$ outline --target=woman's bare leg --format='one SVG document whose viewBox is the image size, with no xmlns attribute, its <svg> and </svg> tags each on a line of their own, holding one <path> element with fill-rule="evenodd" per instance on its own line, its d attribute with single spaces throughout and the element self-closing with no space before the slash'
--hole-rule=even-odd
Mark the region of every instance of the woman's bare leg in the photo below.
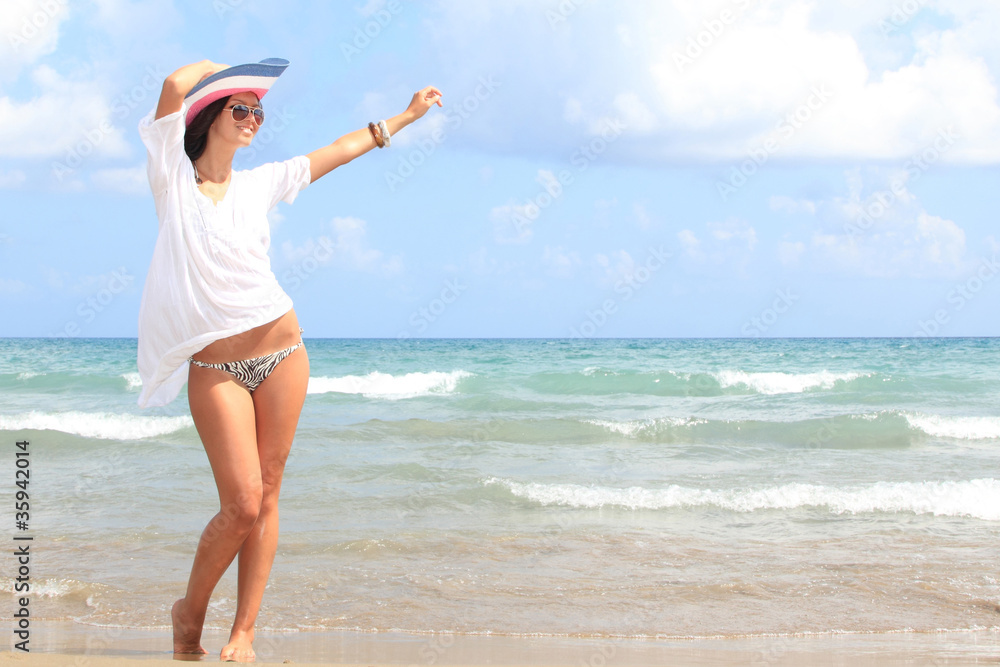
<svg viewBox="0 0 1000 667">
<path fill-rule="evenodd" d="M 256 657 L 252 647 L 255 623 L 276 552 L 279 528 L 278 501 L 285 464 L 290 450 L 305 397 L 309 374 L 308 356 L 304 347 L 300 347 L 282 361 L 252 394 L 256 420 L 257 447 L 263 486 L 263 495 L 259 514 L 239 553 L 237 610 L 228 644 L 223 649 L 220 657 L 224 660 L 249 661 Z"/>
<path fill-rule="evenodd" d="M 257 447 L 254 404 L 248 391 L 228 374 L 220 370 L 190 365 L 188 390 L 191 413 L 212 468 L 219 494 L 220 510 L 211 520 L 201 535 L 191 572 L 185 597 L 173 604 L 172 615 L 175 653 L 207 653 L 199 644 L 209 599 L 215 587 L 249 535 L 259 515 L 263 493 L 260 462 Z"/>
</svg>

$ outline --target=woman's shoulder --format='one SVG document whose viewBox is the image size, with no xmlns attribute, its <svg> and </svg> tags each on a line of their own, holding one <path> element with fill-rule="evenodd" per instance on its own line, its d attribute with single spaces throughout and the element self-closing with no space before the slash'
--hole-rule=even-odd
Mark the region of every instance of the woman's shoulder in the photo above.
<svg viewBox="0 0 1000 667">
<path fill-rule="evenodd" d="M 240 191 L 248 196 L 258 195 L 267 198 L 267 208 L 273 207 L 280 200 L 292 203 L 296 193 L 306 187 L 311 181 L 311 169 L 309 159 L 305 154 L 282 161 L 265 163 L 256 167 L 233 172 L 233 182 L 238 184 Z"/>
<path fill-rule="evenodd" d="M 268 181 L 287 178 L 289 173 L 301 168 L 304 165 L 308 166 L 308 157 L 304 155 L 300 155 L 286 160 L 267 162 L 260 165 L 239 170 L 233 172 L 235 178 L 238 174 L 241 180 L 246 181 L 252 181 L 261 180 Z"/>
</svg>

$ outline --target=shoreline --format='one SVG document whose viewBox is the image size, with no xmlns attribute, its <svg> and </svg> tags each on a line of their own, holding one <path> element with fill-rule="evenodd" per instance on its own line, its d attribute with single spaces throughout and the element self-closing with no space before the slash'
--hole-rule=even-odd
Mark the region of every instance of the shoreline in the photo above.
<svg viewBox="0 0 1000 667">
<path fill-rule="evenodd" d="M 393 632 L 308 631 L 287 633 L 259 631 L 254 644 L 259 664 L 424 665 L 527 665 L 604 667 L 608 665 L 636 666 L 653 664 L 714 665 L 977 665 L 1000 662 L 1000 629 L 972 631 L 853 633 L 743 638 L 649 639 L 548 637 L 431 634 L 421 635 Z M 13 639 L 0 657 L 0 664 L 45 667 L 112 665 L 119 667 L 142 667 L 149 660 L 172 660 L 169 630 L 97 627 L 66 621 L 36 621 L 31 625 L 30 653 L 14 650 Z M 206 630 L 202 641 L 209 654 L 193 661 L 215 662 L 228 634 L 217 630 Z"/>
</svg>

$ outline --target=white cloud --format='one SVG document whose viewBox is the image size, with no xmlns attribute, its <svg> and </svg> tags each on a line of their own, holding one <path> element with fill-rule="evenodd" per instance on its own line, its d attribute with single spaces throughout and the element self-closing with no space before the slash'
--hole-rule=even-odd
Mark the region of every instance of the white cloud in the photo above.
<svg viewBox="0 0 1000 667">
<path fill-rule="evenodd" d="M 595 255 L 595 260 L 598 266 L 602 268 L 604 282 L 610 285 L 615 284 L 622 280 L 631 280 L 635 275 L 636 270 L 641 267 L 625 249 L 611 252 L 609 256 L 602 253 Z"/>
<path fill-rule="evenodd" d="M 756 230 L 746 221 L 734 218 L 722 222 L 710 222 L 707 226 L 711 232 L 713 238 L 723 243 L 728 243 L 732 241 L 739 241 L 746 245 L 748 251 L 753 251 L 757 242 Z"/>
<path fill-rule="evenodd" d="M 398 255 L 386 259 L 381 251 L 368 247 L 366 239 L 366 221 L 352 217 L 336 217 L 331 223 L 335 236 L 335 242 L 338 258 L 349 268 L 362 271 L 377 273 L 387 277 L 397 274 L 403 270 L 402 260 Z"/>
<path fill-rule="evenodd" d="M 636 202 L 633 206 L 633 213 L 636 219 L 636 222 L 639 229 L 644 231 L 649 230 L 652 225 L 652 221 L 647 211 L 644 206 Z"/>
<path fill-rule="evenodd" d="M 368 17 L 384 7 L 388 0 L 368 0 L 365 5 L 356 7 L 356 11 L 363 17 Z"/>
<path fill-rule="evenodd" d="M 915 243 L 919 246 L 920 258 L 926 264 L 950 267 L 960 268 L 964 260 L 966 245 L 965 233 L 955 222 L 921 211 L 916 220 L 916 228 Z"/>
<path fill-rule="evenodd" d="M 535 176 L 540 188 L 536 195 L 523 204 L 510 203 L 494 207 L 490 210 L 489 217 L 493 224 L 494 241 L 499 244 L 525 244 L 533 239 L 533 228 L 539 217 L 545 214 L 545 210 L 562 194 L 563 186 L 552 171 L 540 169 Z"/>
<path fill-rule="evenodd" d="M 553 247 L 545 246 L 542 257 L 542 262 L 546 269 L 548 274 L 558 278 L 571 278 L 575 275 L 576 269 L 583 263 L 578 253 L 574 251 L 567 251 L 561 246 Z"/>
<path fill-rule="evenodd" d="M 478 275 L 489 275 L 496 271 L 499 262 L 488 254 L 486 247 L 482 247 L 468 256 L 468 265 L 471 271 Z"/>
<path fill-rule="evenodd" d="M 329 263 L 343 269 L 374 274 L 383 277 L 391 277 L 404 271 L 404 264 L 401 257 L 397 255 L 386 258 L 383 252 L 368 246 L 366 226 L 366 221 L 352 217 L 338 217 L 331 220 L 332 238 L 323 234 L 315 239 L 310 239 L 301 246 L 296 246 L 290 242 L 286 242 L 281 246 L 285 260 L 294 263 L 300 262 L 310 257 L 319 264 Z"/>
<path fill-rule="evenodd" d="M 979 0 L 920 0 L 935 21 L 922 16 L 890 38 L 879 33 L 878 23 L 900 6 L 899 0 L 821 4 L 804 0 L 757 0 L 717 34 L 706 33 L 706 24 L 718 19 L 723 9 L 738 10 L 740 4 L 730 0 L 619 4 L 586 3 L 556 30 L 547 29 L 539 9 L 521 1 L 482 0 L 474 3 L 442 3 L 433 36 L 476 49 L 478 66 L 518 82 L 518 93 L 533 101 L 522 110 L 503 105 L 503 118 L 489 111 L 490 127 L 502 127 L 489 138 L 480 133 L 476 140 L 506 149 L 514 138 L 503 127 L 533 128 L 531 147 L 571 149 L 580 132 L 566 133 L 566 122 L 593 133 L 603 119 L 619 117 L 627 124 L 622 146 L 615 146 L 615 158 L 659 162 L 740 160 L 769 139 L 779 139 L 776 159 L 904 160 L 925 147 L 941 129 L 954 126 L 963 140 L 943 158 L 949 163 L 1000 163 L 1000 109 L 997 86 L 1000 75 L 1000 5 Z M 533 48 L 512 56 L 505 35 L 525 33 Z M 691 63 L 679 68 L 676 56 L 707 35 Z M 552 69 L 560 71 L 558 90 L 552 87 Z"/>
<path fill-rule="evenodd" d="M 0 78 L 0 82 L 16 79 L 22 67 L 34 63 L 41 57 L 55 51 L 58 42 L 60 25 L 69 15 L 67 0 L 21 0 L 17 2 L 7 0 L 0 14 L 0 60 L 4 65 Z"/>
<path fill-rule="evenodd" d="M 614 99 L 614 107 L 618 112 L 625 126 L 630 130 L 646 133 L 658 129 L 657 118 L 637 94 L 633 92 L 619 93 Z"/>
<path fill-rule="evenodd" d="M 317 252 L 324 253 L 327 246 L 333 248 L 334 242 L 328 236 L 321 236 L 318 241 L 311 239 L 307 240 L 304 244 L 297 246 L 289 240 L 282 244 L 282 253 L 285 260 L 293 263 L 298 262 L 312 255 Z"/>
<path fill-rule="evenodd" d="M 7 0 L 0 18 L 0 61 L 5 64 L 0 76 L 0 157 L 49 159 L 60 189 L 81 189 L 84 183 L 72 174 L 95 156 L 119 158 L 128 154 L 128 141 L 134 133 L 137 107 L 146 110 L 153 105 L 166 72 L 120 55 L 159 41 L 159 35 L 175 34 L 179 18 L 171 0 L 96 0 L 80 15 L 78 3 L 67 0 Z M 67 18 L 73 18 L 72 29 L 87 31 L 84 48 L 60 45 L 60 32 L 66 30 Z M 114 175 L 102 174 L 97 179 L 113 179 Z M 17 89 L 5 85 L 17 81 Z M 125 121 L 126 130 L 115 126 Z"/>
<path fill-rule="evenodd" d="M 816 202 L 817 218 L 826 221 L 827 227 L 814 232 L 807 252 L 813 265 L 855 276 L 880 277 L 956 277 L 969 269 L 965 232 L 957 223 L 929 213 L 907 186 L 907 174 L 871 168 L 865 172 L 853 169 L 845 174 L 847 194 Z"/>
<path fill-rule="evenodd" d="M 696 260 L 700 260 L 704 258 L 704 254 L 701 249 L 701 243 L 692 230 L 685 229 L 678 232 L 677 237 L 686 255 L 692 259 Z"/>
<path fill-rule="evenodd" d="M 945 32 L 917 42 L 913 60 L 893 71 L 871 72 L 855 36 L 847 32 L 813 27 L 809 5 L 801 2 L 773 3 L 776 11 L 773 18 L 763 11 L 730 28 L 689 65 L 679 68 L 674 58 L 682 44 L 666 43 L 650 68 L 659 98 L 659 109 L 674 132 L 693 132 L 685 151 L 697 155 L 735 159 L 764 141 L 790 113 L 800 112 L 800 123 L 793 123 L 781 148 L 782 156 L 893 159 L 906 157 L 932 138 L 943 127 L 956 124 L 966 141 L 947 157 L 971 161 L 1000 160 L 1000 115 L 994 78 L 981 59 L 967 53 Z M 810 92 L 819 88 L 829 92 L 827 101 L 818 100 Z M 732 131 L 742 128 L 733 142 Z"/>
<path fill-rule="evenodd" d="M 490 212 L 490 218 L 493 223 L 495 242 L 499 244 L 525 244 L 533 238 L 533 226 L 546 209 L 562 194 L 563 186 L 551 170 L 539 169 L 535 179 L 540 187 L 539 192 L 525 204 L 510 203 L 492 208 Z"/>
<path fill-rule="evenodd" d="M 782 265 L 791 266 L 798 264 L 800 258 L 805 251 L 806 247 L 803 242 L 781 242 L 778 246 L 778 258 Z"/>
<path fill-rule="evenodd" d="M 20 103 L 8 97 L 0 97 L 0 157 L 17 157 L 52 158 L 67 169 L 74 170 L 94 155 L 119 157 L 127 154 L 128 148 L 121 130 L 114 127 L 110 120 L 110 104 L 90 82 L 72 81 L 63 78 L 50 67 L 43 65 L 35 68 L 32 78 L 40 94 L 28 102 Z"/>
<path fill-rule="evenodd" d="M 280 207 L 276 207 L 267 212 L 267 219 L 272 233 L 285 221 L 285 217 L 282 212 L 281 214 Z"/>
<path fill-rule="evenodd" d="M 538 208 L 531 204 L 526 205 L 509 204 L 491 208 L 490 216 L 494 229 L 494 241 L 499 244 L 523 244 L 529 242 L 533 237 L 532 218 L 538 216 Z"/>
<path fill-rule="evenodd" d="M 730 218 L 721 222 L 709 222 L 704 225 L 707 234 L 700 238 L 693 229 L 684 229 L 676 234 L 684 255 L 692 261 L 700 263 L 704 262 L 714 266 L 726 266 L 741 270 L 751 258 L 758 241 L 756 231 L 747 221 L 736 218 Z"/>
</svg>

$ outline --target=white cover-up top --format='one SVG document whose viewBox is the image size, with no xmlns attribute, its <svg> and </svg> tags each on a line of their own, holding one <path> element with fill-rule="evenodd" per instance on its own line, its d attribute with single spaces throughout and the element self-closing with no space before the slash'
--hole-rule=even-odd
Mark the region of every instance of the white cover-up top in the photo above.
<svg viewBox="0 0 1000 667">
<path fill-rule="evenodd" d="M 147 172 L 159 223 L 159 231 L 141 301 L 138 325 L 138 367 L 143 386 L 137 402 L 142 407 L 163 406 L 175 399 L 188 377 L 188 358 L 212 342 L 277 319 L 292 308 L 292 300 L 280 286 L 269 264 L 270 231 L 266 213 L 281 200 L 291 203 L 311 179 L 309 158 L 304 156 L 232 173 L 229 188 L 217 206 L 196 187 L 192 163 L 183 150 L 187 104 L 180 110 L 154 121 L 155 109 L 139 122 L 139 132 L 148 152 Z"/>
</svg>

